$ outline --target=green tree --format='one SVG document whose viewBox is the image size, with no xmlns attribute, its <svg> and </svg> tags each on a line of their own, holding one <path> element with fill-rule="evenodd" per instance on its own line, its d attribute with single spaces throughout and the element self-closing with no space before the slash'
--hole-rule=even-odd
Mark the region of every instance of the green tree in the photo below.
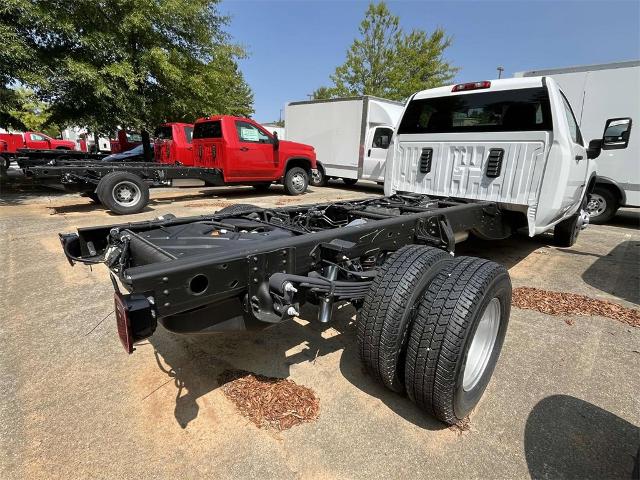
<svg viewBox="0 0 640 480">
<path fill-rule="evenodd" d="M 43 132 L 54 137 L 58 135 L 61 129 L 50 121 L 49 105 L 39 100 L 33 91 L 22 87 L 11 90 L 15 96 L 15 101 L 7 110 L 8 114 L 14 119 L 16 124 L 20 126 L 19 128 L 26 130 Z"/>
<path fill-rule="evenodd" d="M 10 49 L 15 53 L 0 58 L 0 82 L 6 88 L 12 82 L 19 82 L 33 89 L 39 98 L 49 105 L 50 121 L 62 125 L 75 124 L 87 127 L 95 133 L 110 134 L 117 128 L 149 129 L 166 120 L 190 120 L 206 114 L 220 113 L 251 114 L 253 100 L 251 91 L 238 68 L 237 59 L 244 57 L 244 50 L 232 44 L 224 29 L 228 20 L 217 12 L 218 0 L 117 0 L 107 1 L 85 0 L 5 0 L 0 10 L 0 32 L 10 31 Z"/>
<path fill-rule="evenodd" d="M 440 28 L 429 34 L 422 30 L 416 30 L 406 33 L 401 29 L 399 17 L 392 14 L 384 2 L 370 4 L 359 27 L 359 38 L 355 39 L 348 51 L 345 63 L 337 67 L 331 78 L 333 85 L 329 87 L 321 87 L 314 92 L 314 98 L 328 98 L 340 96 L 371 95 L 398 100 L 405 99 L 417 91 L 442 85 L 453 78 L 458 69 L 444 59 L 444 52 L 451 44 L 451 38 Z"/>
</svg>

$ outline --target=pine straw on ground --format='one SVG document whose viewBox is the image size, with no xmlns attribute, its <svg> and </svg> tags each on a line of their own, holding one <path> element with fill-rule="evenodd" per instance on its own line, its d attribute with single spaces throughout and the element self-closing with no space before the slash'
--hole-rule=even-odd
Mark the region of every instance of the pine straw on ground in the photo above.
<svg viewBox="0 0 640 480">
<path fill-rule="evenodd" d="M 285 430 L 297 425 L 317 419 L 319 415 L 319 400 L 312 389 L 297 384 L 291 380 L 279 378 L 273 378 L 245 371 L 235 370 L 225 370 L 219 378 L 219 382 L 225 395 L 232 401 L 240 412 L 260 428 L 273 428 L 279 430 Z"/>
<path fill-rule="evenodd" d="M 607 317 L 635 327 L 640 327 L 640 310 L 625 307 L 609 301 L 595 299 L 582 295 L 570 293 L 549 291 L 531 287 L 518 287 L 513 290 L 512 304 L 519 308 L 535 310 L 546 314 L 555 315 L 595 315 Z M 568 322 L 570 326 L 574 322 Z"/>
</svg>

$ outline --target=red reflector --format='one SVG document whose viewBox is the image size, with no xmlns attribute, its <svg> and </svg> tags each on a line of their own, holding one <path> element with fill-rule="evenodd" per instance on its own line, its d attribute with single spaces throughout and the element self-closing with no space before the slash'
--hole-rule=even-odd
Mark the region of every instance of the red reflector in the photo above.
<svg viewBox="0 0 640 480">
<path fill-rule="evenodd" d="M 474 82 L 455 85 L 452 90 L 452 92 L 466 91 L 471 90 L 483 89 L 490 88 L 492 82 L 488 81 L 481 81 L 479 82 Z"/>
<path fill-rule="evenodd" d="M 116 292 L 114 295 L 115 311 L 118 334 L 121 342 L 128 354 L 133 353 L 133 341 L 128 308 L 122 298 L 121 294 Z"/>
</svg>

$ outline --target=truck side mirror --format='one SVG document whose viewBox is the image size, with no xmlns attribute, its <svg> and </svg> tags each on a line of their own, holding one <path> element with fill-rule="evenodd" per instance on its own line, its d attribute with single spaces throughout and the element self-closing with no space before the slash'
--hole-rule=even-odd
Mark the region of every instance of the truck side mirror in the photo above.
<svg viewBox="0 0 640 480">
<path fill-rule="evenodd" d="M 274 131 L 273 134 L 273 144 L 274 150 L 278 150 L 279 148 L 279 140 L 278 135 L 276 131 Z"/>
<path fill-rule="evenodd" d="M 594 139 L 589 142 L 589 144 L 587 150 L 587 158 L 589 159 L 593 159 L 597 158 L 600 154 L 602 149 L 602 143 L 603 143 L 602 139 Z"/>
</svg>

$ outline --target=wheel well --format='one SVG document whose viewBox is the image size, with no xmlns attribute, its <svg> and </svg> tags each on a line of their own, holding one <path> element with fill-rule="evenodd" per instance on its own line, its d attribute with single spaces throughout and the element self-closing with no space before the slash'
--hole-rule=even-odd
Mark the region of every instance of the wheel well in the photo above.
<svg viewBox="0 0 640 480">
<path fill-rule="evenodd" d="M 625 196 L 623 190 L 616 184 L 608 180 L 598 179 L 595 182 L 594 189 L 596 186 L 607 190 L 611 192 L 616 197 L 620 204 L 625 204 Z"/>
<path fill-rule="evenodd" d="M 286 165 L 285 172 L 295 167 L 299 167 L 303 168 L 307 172 L 310 177 L 311 173 L 311 162 L 309 159 L 302 157 L 292 158 L 288 159 Z"/>
</svg>

